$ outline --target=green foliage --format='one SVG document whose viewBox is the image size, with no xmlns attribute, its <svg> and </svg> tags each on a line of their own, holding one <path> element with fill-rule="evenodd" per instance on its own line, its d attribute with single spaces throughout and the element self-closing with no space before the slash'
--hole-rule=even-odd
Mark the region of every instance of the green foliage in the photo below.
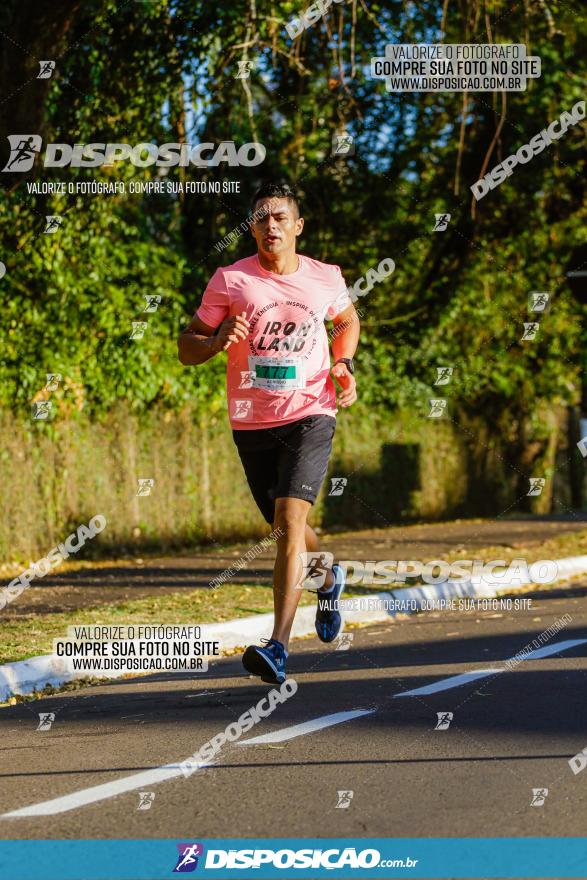
<svg viewBox="0 0 587 880">
<path fill-rule="evenodd" d="M 354 24 L 350 5 L 338 6 L 292 44 L 283 26 L 304 4 L 176 0 L 123 4 L 96 2 L 81 4 L 45 108 L 48 140 L 71 142 L 261 141 L 268 148 L 265 164 L 257 169 L 190 169 L 172 171 L 171 179 L 239 179 L 242 185 L 238 196 L 34 196 L 23 182 L 0 201 L 0 224 L 8 271 L 2 282 L 3 361 L 0 367 L 0 404 L 24 412 L 43 386 L 46 371 L 64 374 L 63 411 L 85 409 L 98 416 L 122 399 L 138 412 L 158 403 L 177 408 L 189 401 L 202 404 L 202 412 L 220 413 L 224 400 L 223 359 L 219 357 L 197 369 L 183 369 L 176 359 L 176 335 L 189 319 L 214 268 L 252 252 L 250 237 L 243 236 L 219 256 L 213 246 L 248 214 L 249 196 L 262 177 L 286 177 L 299 185 L 307 221 L 302 251 L 341 266 L 350 284 L 385 257 L 396 260 L 396 272 L 359 302 L 366 316 L 358 359 L 361 397 L 370 408 L 403 406 L 421 414 L 435 390 L 436 366 L 454 365 L 454 380 L 445 390 L 459 412 L 482 411 L 490 420 L 507 413 L 530 416 L 540 405 L 578 402 L 585 336 L 581 328 L 581 308 L 573 299 L 564 279 L 586 217 L 579 169 L 583 149 L 578 125 L 483 199 L 472 219 L 469 185 L 477 179 L 504 107 L 498 94 L 461 94 L 390 94 L 367 74 L 371 57 L 383 54 L 386 42 L 439 41 L 442 4 L 358 3 Z M 541 4 L 490 3 L 479 16 L 476 1 L 448 5 L 446 42 L 488 42 L 488 21 L 495 41 L 527 42 L 542 61 L 542 76 L 522 93 L 508 94 L 503 129 L 487 164 L 490 169 L 581 98 L 581 43 L 587 28 L 576 3 L 550 3 L 555 34 Z M 42 180 L 150 179 L 157 171 L 124 163 L 115 169 L 45 171 Z M 536 342 L 520 342 L 531 289 L 552 292 L 552 309 L 543 317 Z M 356 156 L 343 160 L 331 157 L 331 136 L 345 127 L 356 137 Z M 66 221 L 57 235 L 42 234 L 45 214 L 62 214 Z M 453 214 L 448 232 L 432 233 L 435 211 Z M 255 62 L 249 80 L 236 80 L 237 62 L 245 57 Z M 144 315 L 145 294 L 162 295 L 158 312 Z M 149 321 L 143 339 L 129 340 L 132 321 Z"/>
</svg>

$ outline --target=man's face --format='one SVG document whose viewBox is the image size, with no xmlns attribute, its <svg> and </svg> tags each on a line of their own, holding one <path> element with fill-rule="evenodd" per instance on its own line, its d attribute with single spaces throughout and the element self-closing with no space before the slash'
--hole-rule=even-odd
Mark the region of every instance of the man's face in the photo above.
<svg viewBox="0 0 587 880">
<path fill-rule="evenodd" d="M 286 198 L 274 198 L 260 199 L 255 206 L 255 214 L 265 210 L 264 215 L 251 224 L 251 231 L 256 241 L 259 252 L 270 257 L 295 252 L 296 237 L 302 233 L 304 220 L 296 216 L 295 206 Z"/>
</svg>

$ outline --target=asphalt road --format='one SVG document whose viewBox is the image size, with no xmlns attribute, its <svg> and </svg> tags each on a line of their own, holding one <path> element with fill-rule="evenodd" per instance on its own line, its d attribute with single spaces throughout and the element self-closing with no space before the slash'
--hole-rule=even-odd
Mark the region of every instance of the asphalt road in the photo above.
<svg viewBox="0 0 587 880">
<path fill-rule="evenodd" d="M 211 580 L 248 553 L 255 544 L 253 540 L 228 547 L 194 553 L 186 551 L 171 556 L 95 562 L 80 568 L 61 567 L 47 577 L 34 579 L 31 587 L 3 609 L 3 620 L 9 620 L 30 614 L 56 613 L 92 607 L 108 602 L 112 603 L 200 588 L 208 588 Z M 491 547 L 496 549 L 496 558 L 512 559 L 512 552 L 526 558 L 534 547 L 538 553 L 543 543 L 551 539 L 586 530 L 587 514 L 578 510 L 566 516 L 533 517 L 475 520 L 420 524 L 322 534 L 320 540 L 322 549 L 333 553 L 337 559 L 377 560 L 385 559 L 420 560 L 448 559 L 462 550 L 474 555 L 477 549 Z M 248 585 L 271 585 L 275 553 L 271 546 L 242 568 L 232 582 Z M 11 570 L 0 582 L 4 587 L 21 570 Z M 74 559 L 74 565 L 85 561 Z"/>
<path fill-rule="evenodd" d="M 186 778 L 177 774 L 156 783 L 138 777 L 141 772 L 182 761 L 258 701 L 269 689 L 243 672 L 239 657 L 221 659 L 196 679 L 180 674 L 151 676 L 88 688 L 4 709 L 0 714 L 1 748 L 0 833 L 3 838 L 128 838 L 309 837 L 584 836 L 587 770 L 574 775 L 567 761 L 587 746 L 587 585 L 532 594 L 532 608 L 516 611 L 427 614 L 393 623 L 352 630 L 352 648 L 338 651 L 313 639 L 294 642 L 288 670 L 299 691 L 239 741 L 223 748 L 215 764 Z M 543 646 L 547 656 L 533 657 L 504 672 L 503 664 L 565 613 L 573 620 Z M 56 714 L 50 730 L 37 731 L 39 712 Z M 449 729 L 437 730 L 437 713 L 453 712 Z M 137 809 L 143 791 L 155 793 L 148 809 Z M 542 804 L 532 805 L 533 789 L 549 789 Z M 32 815 L 8 817 L 4 814 L 33 806 Z M 469 673 L 489 669 L 493 671 L 475 679 Z M 269 734 L 269 741 L 245 742 Z M 442 682 L 443 690 L 426 692 Z M 338 792 L 353 792 L 341 800 Z"/>
</svg>

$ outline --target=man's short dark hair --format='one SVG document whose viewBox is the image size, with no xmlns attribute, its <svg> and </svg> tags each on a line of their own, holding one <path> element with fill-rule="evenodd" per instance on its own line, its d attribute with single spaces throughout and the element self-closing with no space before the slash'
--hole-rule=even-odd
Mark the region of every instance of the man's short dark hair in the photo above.
<svg viewBox="0 0 587 880">
<path fill-rule="evenodd" d="M 271 198 L 285 198 L 292 204 L 298 218 L 300 215 L 300 207 L 298 198 L 295 192 L 289 184 L 283 183 L 266 182 L 262 184 L 255 194 L 252 201 L 252 210 L 254 213 L 257 203 L 261 200 Z"/>
</svg>

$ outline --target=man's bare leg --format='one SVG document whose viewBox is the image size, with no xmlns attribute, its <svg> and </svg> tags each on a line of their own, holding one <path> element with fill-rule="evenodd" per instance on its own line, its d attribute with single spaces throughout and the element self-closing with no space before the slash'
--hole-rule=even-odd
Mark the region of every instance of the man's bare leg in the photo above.
<svg viewBox="0 0 587 880">
<path fill-rule="evenodd" d="M 305 535 L 306 543 L 306 548 L 308 552 L 315 552 L 319 551 L 319 543 L 317 535 L 307 523 Z M 332 569 L 328 569 L 324 585 L 318 591 L 327 591 L 334 585 L 334 576 Z"/>
<path fill-rule="evenodd" d="M 282 533 L 276 540 L 277 550 L 273 579 L 274 613 L 275 617 L 272 637 L 282 643 L 287 651 L 290 634 L 301 593 L 298 587 L 303 571 L 300 554 L 306 551 L 306 519 L 312 504 L 302 499 L 294 498 L 276 498 L 274 529 L 279 528 Z"/>
<path fill-rule="evenodd" d="M 319 549 L 318 538 L 306 521 L 311 506 L 309 502 L 296 498 L 277 498 L 276 503 L 274 529 L 279 528 L 283 534 L 276 539 L 277 549 L 273 580 L 274 610 L 275 619 L 272 637 L 282 643 L 287 651 L 290 634 L 301 593 L 298 585 L 302 577 L 303 569 L 300 554 L 307 551 L 314 552 Z M 335 580 L 330 569 L 327 574 L 325 583 L 322 589 L 329 589 Z"/>
</svg>

